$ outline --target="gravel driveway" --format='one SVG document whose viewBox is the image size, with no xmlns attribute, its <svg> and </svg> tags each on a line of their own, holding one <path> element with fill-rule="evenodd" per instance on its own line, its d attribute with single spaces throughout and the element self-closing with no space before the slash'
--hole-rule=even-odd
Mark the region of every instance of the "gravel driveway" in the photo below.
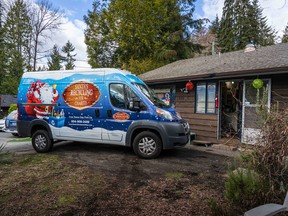
<svg viewBox="0 0 288 216">
<path fill-rule="evenodd" d="M 115 146 L 86 143 L 68 142 L 62 142 L 54 145 L 53 151 L 48 154 L 55 154 L 82 165 L 88 166 L 91 172 L 96 172 L 105 177 L 105 187 L 99 195 L 93 200 L 88 203 L 88 210 L 84 215 L 179 215 L 212 215 L 208 206 L 211 199 L 225 202 L 223 194 L 227 168 L 227 163 L 233 159 L 227 155 L 233 155 L 232 152 L 221 151 L 211 147 L 198 147 L 191 145 L 182 148 L 166 151 L 161 154 L 159 158 L 151 160 L 144 160 L 137 157 L 130 148 Z M 8 142 L 5 148 L 12 152 L 19 154 L 36 154 L 29 142 L 18 143 Z M 83 211 L 78 213 L 83 216 Z M 74 215 L 78 215 L 76 211 Z"/>
</svg>

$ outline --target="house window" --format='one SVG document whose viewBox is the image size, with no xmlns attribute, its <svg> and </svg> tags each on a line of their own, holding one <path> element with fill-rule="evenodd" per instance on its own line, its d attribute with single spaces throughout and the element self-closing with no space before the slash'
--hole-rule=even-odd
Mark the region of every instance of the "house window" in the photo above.
<svg viewBox="0 0 288 216">
<path fill-rule="evenodd" d="M 197 83 L 196 92 L 196 113 L 215 113 L 216 111 L 215 103 L 216 91 L 216 83 L 212 83 L 200 82 L 202 83 Z"/>
<path fill-rule="evenodd" d="M 154 92 L 158 97 L 160 99 L 168 106 L 173 107 L 175 107 L 175 93 L 176 89 L 175 86 L 170 86 L 172 87 L 163 88 L 165 87 L 161 88 L 152 88 L 152 89 Z"/>
</svg>

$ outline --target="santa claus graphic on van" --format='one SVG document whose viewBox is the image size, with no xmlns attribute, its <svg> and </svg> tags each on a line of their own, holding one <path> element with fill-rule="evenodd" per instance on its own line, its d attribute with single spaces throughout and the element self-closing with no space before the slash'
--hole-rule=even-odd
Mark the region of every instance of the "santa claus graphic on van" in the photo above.
<svg viewBox="0 0 288 216">
<path fill-rule="evenodd" d="M 48 83 L 42 82 L 38 80 L 37 82 L 33 82 L 30 86 L 30 87 L 26 95 L 27 97 L 27 104 L 30 104 L 29 105 L 25 107 L 25 110 L 28 115 L 39 118 L 39 119 L 48 118 L 53 110 L 53 104 L 55 104 L 59 97 L 59 94 L 56 88 L 57 85 L 55 84 L 51 86 Z M 34 104 L 44 104 L 42 105 L 32 105 Z"/>
</svg>

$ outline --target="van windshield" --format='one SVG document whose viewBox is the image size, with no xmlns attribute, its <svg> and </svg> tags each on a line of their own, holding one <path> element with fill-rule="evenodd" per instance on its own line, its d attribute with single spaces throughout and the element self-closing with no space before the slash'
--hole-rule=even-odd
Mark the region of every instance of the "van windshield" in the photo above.
<svg viewBox="0 0 288 216">
<path fill-rule="evenodd" d="M 158 97 L 154 92 L 154 91 L 149 88 L 148 86 L 141 84 L 137 83 L 133 83 L 139 90 L 140 88 L 140 90 L 154 105 L 160 108 L 169 108 L 170 106 L 166 104 L 160 99 Z"/>
</svg>

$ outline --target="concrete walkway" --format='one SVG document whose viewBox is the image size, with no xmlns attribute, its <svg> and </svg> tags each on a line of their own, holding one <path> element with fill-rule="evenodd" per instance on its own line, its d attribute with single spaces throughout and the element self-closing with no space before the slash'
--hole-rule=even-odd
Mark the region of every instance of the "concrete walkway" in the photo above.
<svg viewBox="0 0 288 216">
<path fill-rule="evenodd" d="M 191 144 L 184 146 L 191 149 L 196 149 L 194 150 L 209 152 L 214 154 L 223 155 L 231 157 L 239 156 L 241 153 L 241 151 L 240 151 L 234 147 L 233 148 L 229 146 L 221 144 L 203 145 L 198 145 Z"/>
</svg>

